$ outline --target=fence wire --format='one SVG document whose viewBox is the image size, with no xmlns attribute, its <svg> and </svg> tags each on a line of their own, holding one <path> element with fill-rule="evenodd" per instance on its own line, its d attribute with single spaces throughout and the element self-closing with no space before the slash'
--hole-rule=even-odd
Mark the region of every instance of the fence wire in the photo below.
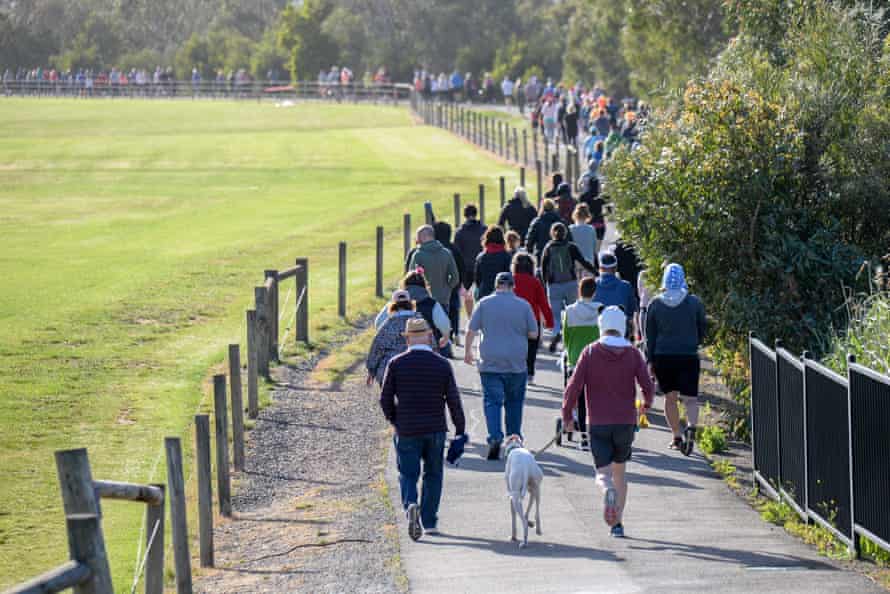
<svg viewBox="0 0 890 594">
<path fill-rule="evenodd" d="M 155 522 L 155 523 L 148 541 L 145 552 L 141 559 L 137 567 L 131 589 L 131 594 L 135 594 L 140 579 L 144 571 L 148 556 L 150 553 L 155 537 L 157 536 L 160 524 L 160 520 Z"/>
</svg>

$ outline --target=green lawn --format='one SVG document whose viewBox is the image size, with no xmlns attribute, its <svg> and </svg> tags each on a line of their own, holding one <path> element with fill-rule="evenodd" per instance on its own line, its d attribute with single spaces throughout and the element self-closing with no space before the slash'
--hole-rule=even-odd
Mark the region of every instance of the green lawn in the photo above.
<svg viewBox="0 0 890 594">
<path fill-rule="evenodd" d="M 401 255 L 401 217 L 407 209 L 420 221 L 423 200 L 431 199 L 450 222 L 452 193 L 474 196 L 479 182 L 488 184 L 489 218 L 496 212 L 498 175 L 507 175 L 510 189 L 519 176 L 445 131 L 414 125 L 406 110 L 387 107 L 304 105 L 287 108 L 249 102 L 2 100 L 0 109 L 0 393 L 0 588 L 46 569 L 68 558 L 52 453 L 57 448 L 88 447 L 95 477 L 136 482 L 165 481 L 161 438 L 180 434 L 188 457 L 192 451 L 191 414 L 208 403 L 206 378 L 223 362 L 226 344 L 243 340 L 242 318 L 265 267 L 287 268 L 298 255 L 311 258 L 311 314 L 313 337 L 322 343 L 347 327 L 335 317 L 336 242 L 350 241 L 350 315 L 378 306 L 373 296 L 374 226 L 386 226 L 388 278 L 396 279 Z M 103 507 L 105 531 L 117 589 L 130 591 L 142 510 L 138 505 L 108 502 Z"/>
</svg>

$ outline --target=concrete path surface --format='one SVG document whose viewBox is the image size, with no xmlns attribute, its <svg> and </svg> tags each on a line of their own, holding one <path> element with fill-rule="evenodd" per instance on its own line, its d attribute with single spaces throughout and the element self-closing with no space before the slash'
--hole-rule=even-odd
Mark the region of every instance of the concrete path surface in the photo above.
<svg viewBox="0 0 890 594">
<path fill-rule="evenodd" d="M 500 593 L 595 593 L 680 592 L 883 592 L 867 578 L 839 568 L 813 550 L 762 519 L 750 507 L 731 492 L 697 452 L 690 459 L 666 448 L 669 439 L 659 399 L 651 416 L 652 426 L 638 432 L 633 459 L 628 465 L 629 498 L 624 520 L 627 539 L 612 539 L 602 518 L 602 498 L 594 485 L 591 453 L 555 445 L 537 458 L 545 473 L 542 491 L 542 537 L 530 532 L 528 548 L 521 550 L 510 539 L 510 516 L 503 475 L 504 463 L 484 460 L 486 432 L 478 372 L 463 363 L 459 348 L 453 364 L 461 389 L 471 443 L 458 468 L 447 467 L 440 517 L 441 536 L 424 536 L 418 543 L 408 539 L 404 515 L 398 514 L 401 556 L 411 592 L 418 594 Z M 523 429 L 528 447 L 535 451 L 550 439 L 561 402 L 562 378 L 554 357 L 541 351 L 536 384 L 527 391 Z M 393 500 L 398 510 L 398 483 L 392 454 L 388 474 Z"/>
</svg>

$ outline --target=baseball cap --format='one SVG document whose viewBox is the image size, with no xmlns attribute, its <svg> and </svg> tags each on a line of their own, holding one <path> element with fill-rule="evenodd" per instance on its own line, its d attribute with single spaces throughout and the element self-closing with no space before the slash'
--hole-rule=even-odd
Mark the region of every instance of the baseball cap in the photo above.
<svg viewBox="0 0 890 594">
<path fill-rule="evenodd" d="M 627 318 L 623 310 L 617 306 L 608 306 L 601 311 L 598 321 L 600 331 L 603 335 L 608 331 L 615 331 L 624 337 L 626 329 Z"/>
<path fill-rule="evenodd" d="M 509 272 L 501 272 L 496 275 L 495 282 L 496 286 L 507 285 L 514 286 L 514 280 L 512 274 Z"/>
<path fill-rule="evenodd" d="M 611 252 L 605 251 L 599 252 L 599 266 L 602 268 L 613 268 L 617 267 L 617 259 L 615 255 Z"/>
<path fill-rule="evenodd" d="M 411 301 L 411 297 L 408 291 L 400 289 L 393 292 L 391 300 L 395 303 L 402 302 Z"/>
</svg>

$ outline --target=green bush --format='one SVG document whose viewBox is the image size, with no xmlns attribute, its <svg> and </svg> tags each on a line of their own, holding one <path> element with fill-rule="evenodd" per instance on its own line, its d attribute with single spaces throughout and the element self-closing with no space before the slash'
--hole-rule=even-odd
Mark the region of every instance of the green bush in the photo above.
<svg viewBox="0 0 890 594">
<path fill-rule="evenodd" d="M 708 425 L 701 428 L 697 437 L 697 441 L 702 451 L 709 455 L 721 453 L 725 451 L 727 446 L 727 439 L 725 430 L 719 426 L 715 425 Z"/>
<path fill-rule="evenodd" d="M 890 292 L 876 292 L 868 297 L 850 301 L 848 305 L 850 323 L 844 331 L 834 333 L 831 338 L 832 348 L 823 362 L 842 375 L 846 375 L 848 356 L 853 355 L 858 363 L 890 376 L 890 351 L 887 347 L 887 338 L 890 334 Z"/>
</svg>

